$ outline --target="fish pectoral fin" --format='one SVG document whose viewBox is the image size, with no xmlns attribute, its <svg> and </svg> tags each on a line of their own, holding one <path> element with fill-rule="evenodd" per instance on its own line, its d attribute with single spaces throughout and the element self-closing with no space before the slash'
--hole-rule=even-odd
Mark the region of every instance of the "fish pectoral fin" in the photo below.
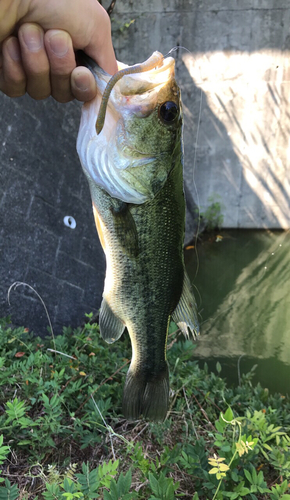
<svg viewBox="0 0 290 500">
<path fill-rule="evenodd" d="M 105 241 L 103 233 L 103 223 L 99 215 L 96 207 L 94 203 L 93 204 L 93 211 L 94 215 L 95 223 L 100 241 L 102 247 L 104 252 L 106 251 L 105 246 Z"/>
<path fill-rule="evenodd" d="M 189 333 L 191 333 L 194 339 L 199 335 L 199 324 L 197 314 L 197 307 L 189 279 L 185 271 L 184 277 L 182 293 L 178 304 L 172 315 L 173 320 L 185 336 L 185 337 L 189 337 Z"/>
<path fill-rule="evenodd" d="M 100 333 L 102 338 L 108 343 L 112 343 L 120 338 L 125 328 L 125 324 L 113 313 L 107 301 L 103 298 L 100 311 L 99 320 Z"/>
<path fill-rule="evenodd" d="M 129 209 L 129 205 L 123 202 L 119 202 L 118 206 L 113 206 L 111 210 L 113 217 L 116 236 L 125 254 L 131 257 L 137 257 L 139 253 L 138 236 L 136 227 L 135 222 Z"/>
</svg>

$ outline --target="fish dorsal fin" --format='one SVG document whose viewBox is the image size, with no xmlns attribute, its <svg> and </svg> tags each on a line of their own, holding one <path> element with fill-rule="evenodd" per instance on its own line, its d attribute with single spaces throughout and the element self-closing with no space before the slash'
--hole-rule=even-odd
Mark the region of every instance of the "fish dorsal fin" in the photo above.
<svg viewBox="0 0 290 500">
<path fill-rule="evenodd" d="M 178 304 L 172 315 L 172 318 L 182 332 L 188 338 L 190 331 L 194 339 L 199 335 L 199 325 L 197 315 L 197 307 L 189 279 L 185 271 L 184 277 L 182 293 Z"/>
<path fill-rule="evenodd" d="M 103 298 L 100 311 L 99 321 L 100 333 L 103 339 L 108 343 L 112 343 L 120 338 L 125 328 L 125 324 L 113 313 L 107 301 Z"/>
</svg>

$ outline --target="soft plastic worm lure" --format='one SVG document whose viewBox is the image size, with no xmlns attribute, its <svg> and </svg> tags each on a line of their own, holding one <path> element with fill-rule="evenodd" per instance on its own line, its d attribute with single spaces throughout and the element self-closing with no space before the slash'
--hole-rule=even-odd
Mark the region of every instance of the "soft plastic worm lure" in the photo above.
<svg viewBox="0 0 290 500">
<path fill-rule="evenodd" d="M 121 70 L 116 73 L 109 81 L 104 91 L 96 123 L 96 129 L 97 135 L 99 135 L 104 125 L 106 110 L 111 91 L 116 83 L 125 75 L 126 75 L 148 71 L 156 67 L 161 67 L 164 57 L 160 52 L 156 51 L 147 60 L 142 63 L 131 66 Z"/>
</svg>

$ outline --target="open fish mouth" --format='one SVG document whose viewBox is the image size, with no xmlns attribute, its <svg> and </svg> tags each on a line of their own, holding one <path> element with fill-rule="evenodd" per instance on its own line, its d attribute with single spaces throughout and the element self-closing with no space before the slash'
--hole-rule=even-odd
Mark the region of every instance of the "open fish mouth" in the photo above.
<svg viewBox="0 0 290 500">
<path fill-rule="evenodd" d="M 92 60 L 86 57 L 85 62 L 87 66 L 94 74 L 99 92 L 94 100 L 84 105 L 77 143 L 77 149 L 85 174 L 111 196 L 117 198 L 126 203 L 141 204 L 153 198 L 166 180 L 168 172 L 165 168 L 154 171 L 155 160 L 168 152 L 166 148 L 160 151 L 159 144 L 136 143 L 135 139 L 138 126 L 138 121 L 148 117 L 157 109 L 159 94 L 174 82 L 174 70 L 175 62 L 172 57 L 164 58 L 161 53 L 156 52 L 144 63 L 130 67 L 122 63 L 118 63 L 119 70 L 117 74 L 112 77 L 99 68 Z M 142 167 L 149 167 L 150 175 L 143 175 Z"/>
<path fill-rule="evenodd" d="M 175 60 L 171 57 L 164 57 L 159 53 L 162 58 L 160 57 L 159 65 L 147 71 L 140 73 L 136 73 L 125 75 L 122 78 L 118 83 L 120 93 L 124 95 L 135 95 L 142 94 L 168 82 L 174 75 Z M 123 70 L 130 67 L 122 63 L 118 63 L 118 69 Z"/>
</svg>

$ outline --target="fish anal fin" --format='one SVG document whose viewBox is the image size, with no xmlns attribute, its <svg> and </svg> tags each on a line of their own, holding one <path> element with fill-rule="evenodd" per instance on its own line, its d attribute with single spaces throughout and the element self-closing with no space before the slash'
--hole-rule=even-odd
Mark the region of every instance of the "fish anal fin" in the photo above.
<svg viewBox="0 0 290 500">
<path fill-rule="evenodd" d="M 194 339 L 199 335 L 199 325 L 197 311 L 197 307 L 189 279 L 185 271 L 184 277 L 182 293 L 178 304 L 171 317 L 185 336 L 189 338 L 189 333 L 191 333 Z"/>
<path fill-rule="evenodd" d="M 103 298 L 100 311 L 99 320 L 100 333 L 103 339 L 108 343 L 112 343 L 120 338 L 125 328 L 125 325 L 113 312 L 106 300 Z"/>
</svg>

